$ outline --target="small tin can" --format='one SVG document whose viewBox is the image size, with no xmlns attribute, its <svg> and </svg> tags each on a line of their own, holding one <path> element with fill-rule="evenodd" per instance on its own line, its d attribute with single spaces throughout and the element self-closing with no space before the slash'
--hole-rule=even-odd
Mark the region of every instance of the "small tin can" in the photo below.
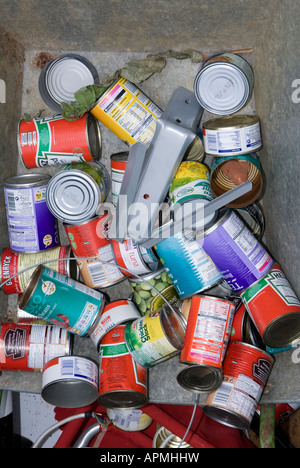
<svg viewBox="0 0 300 468">
<path fill-rule="evenodd" d="M 205 153 L 210 155 L 219 157 L 234 156 L 256 152 L 262 148 L 262 142 L 259 118 L 255 115 L 235 115 L 233 116 L 229 116 L 221 117 L 204 122 L 203 127 L 203 140 Z"/>
<path fill-rule="evenodd" d="M 182 370 L 177 376 L 178 383 L 184 388 L 192 392 L 201 393 L 213 392 L 221 384 L 223 375 L 222 370 L 223 362 L 230 336 L 232 322 L 235 311 L 235 305 L 228 300 L 215 297 L 195 295 L 191 300 L 191 304 L 184 341 L 180 356 L 180 362 L 188 365 L 187 368 Z"/>
<path fill-rule="evenodd" d="M 156 256 L 152 253 L 152 249 L 146 249 L 140 246 L 134 242 L 131 238 L 126 238 L 123 242 L 119 242 L 113 239 L 111 241 L 114 253 L 114 256 L 117 264 L 120 268 L 123 274 L 128 277 L 150 273 L 157 270 L 159 267 L 159 261 Z"/>
<path fill-rule="evenodd" d="M 216 266 L 197 241 L 186 236 L 182 233 L 176 233 L 175 235 L 165 239 L 155 245 L 155 249 L 159 258 L 170 278 L 180 298 L 184 298 L 203 291 L 210 288 L 222 280 L 222 275 Z"/>
<path fill-rule="evenodd" d="M 48 185 L 46 196 L 46 201 L 49 209 L 56 218 L 68 224 L 76 224 L 90 219 L 96 215 L 99 207 L 107 198 L 110 188 L 110 179 L 107 169 L 98 161 L 69 164 L 52 177 Z"/>
<path fill-rule="evenodd" d="M 95 402 L 98 396 L 99 374 L 99 370 L 97 365 L 93 360 L 79 356 L 60 356 L 47 362 L 44 367 L 42 377 L 42 386 L 41 397 L 49 404 L 63 408 L 78 408 L 86 406 Z"/>
<path fill-rule="evenodd" d="M 219 212 L 219 217 L 215 223 L 205 230 L 203 238 L 198 239 L 199 243 L 219 269 L 227 283 L 236 291 L 241 291 L 246 289 L 259 279 L 263 277 L 272 266 L 274 261 L 270 254 L 266 250 L 247 227 L 240 217 L 232 209 L 226 209 Z"/>
<path fill-rule="evenodd" d="M 259 240 L 261 240 L 263 236 L 265 228 L 265 220 L 263 212 L 257 203 L 253 203 L 244 207 L 235 209 L 236 213 L 241 217 L 246 225 L 250 230 L 255 237 Z"/>
<path fill-rule="evenodd" d="M 227 52 L 225 52 L 210 57 L 204 61 L 201 68 L 195 77 L 194 86 L 195 96 L 202 107 L 211 113 L 221 115 L 227 115 L 235 113 L 244 107 L 250 101 L 254 86 L 254 76 L 253 71 L 250 65 L 245 59 L 238 55 Z"/>
<path fill-rule="evenodd" d="M 82 118 L 72 121 L 68 121 L 59 114 L 49 117 L 27 120 L 21 119 L 18 132 L 18 141 L 19 153 L 21 160 L 26 168 L 37 168 L 55 165 L 97 160 L 101 158 L 101 142 L 100 129 L 96 119 L 91 114 L 87 113 Z"/>
<path fill-rule="evenodd" d="M 101 313 L 105 302 L 103 294 L 98 291 L 91 289 L 72 279 L 40 264 L 35 270 L 23 294 L 19 303 L 19 308 L 30 314 L 37 316 L 44 320 L 64 328 L 72 333 L 83 336 L 91 331 L 99 313 Z"/>
<path fill-rule="evenodd" d="M 144 367 L 151 367 L 178 354 L 182 348 L 186 326 L 186 321 L 183 316 L 179 311 L 173 310 L 165 304 L 161 309 L 155 312 L 127 324 L 125 328 L 125 337 L 126 343 L 131 354 L 137 362 Z"/>
<path fill-rule="evenodd" d="M 223 381 L 218 389 L 213 393 L 209 394 L 203 407 L 203 410 L 206 415 L 224 425 L 238 429 L 245 430 L 249 429 L 252 420 L 260 400 L 274 363 L 273 357 L 264 351 L 251 345 L 238 342 L 230 342 L 228 347 L 223 366 Z"/>
<path fill-rule="evenodd" d="M 163 267 L 156 272 L 143 275 L 138 278 L 130 277 L 128 280 L 133 293 L 133 299 L 141 314 L 143 315 L 147 315 L 161 308 L 165 302 L 158 292 L 163 295 L 170 304 L 176 308 L 179 305 L 180 299 L 172 282 L 168 274 Z"/>
<path fill-rule="evenodd" d="M 109 303 L 105 305 L 102 312 L 100 316 L 97 320 L 94 327 L 90 333 L 90 337 L 96 348 L 98 349 L 101 341 L 107 332 L 116 326 L 127 322 L 132 321 L 141 317 L 141 315 L 135 304 L 131 300 L 127 299 L 121 299 Z"/>
<path fill-rule="evenodd" d="M 10 248 L 5 248 L 2 253 L 1 258 L 0 283 L 7 281 L 3 286 L 3 289 L 6 294 L 16 294 L 23 293 L 32 275 L 34 270 L 40 263 L 47 262 L 52 269 L 64 275 L 66 275 L 78 281 L 79 276 L 78 269 L 75 261 L 67 260 L 73 257 L 70 246 L 62 246 L 60 247 L 55 247 L 51 249 L 31 254 L 14 252 Z M 26 269 L 32 266 L 32 269 Z M 27 270 L 23 272 L 22 270 Z"/>
<path fill-rule="evenodd" d="M 246 155 L 231 157 L 223 157 L 217 158 L 212 161 L 210 184 L 212 193 L 215 198 L 225 193 L 243 183 L 249 181 L 252 183 L 252 189 L 248 192 L 230 203 L 226 206 L 233 208 L 241 208 L 252 204 L 258 199 L 261 194 L 263 186 L 263 180 L 259 158 L 254 154 L 244 154 Z"/>
<path fill-rule="evenodd" d="M 118 81 L 111 85 L 102 95 L 90 111 L 97 119 L 119 137 L 123 141 L 130 146 L 139 141 L 149 146 L 155 132 L 156 126 L 156 120 L 161 117 L 162 111 L 133 83 L 122 77 Z"/>
<path fill-rule="evenodd" d="M 11 249 L 18 252 L 22 252 L 31 253 L 59 246 L 58 225 L 57 220 L 49 210 L 46 201 L 46 194 L 51 177 L 45 174 L 41 174 L 29 173 L 31 174 L 18 175 L 5 180 L 4 183 L 4 190 L 10 245 Z"/>
<path fill-rule="evenodd" d="M 59 356 L 70 355 L 72 351 L 72 335 L 67 331 L 58 326 L 37 324 L 28 322 L 26 323 L 3 323 L 0 326 L 0 370 L 28 372 L 42 372 L 45 364 L 52 359 Z"/>
<path fill-rule="evenodd" d="M 289 282 L 278 263 L 275 263 L 269 271 L 261 278 L 245 290 L 241 292 L 241 297 L 244 304 L 264 343 L 271 348 L 281 348 L 289 346 L 300 337 L 300 302 Z"/>
<path fill-rule="evenodd" d="M 110 159 L 111 171 L 112 201 L 113 206 L 116 207 L 124 176 L 127 164 L 128 157 L 130 152 L 122 152 L 111 155 Z"/>
<path fill-rule="evenodd" d="M 149 427 L 153 422 L 152 418 L 139 409 L 113 409 L 107 408 L 107 415 L 114 425 L 120 429 L 126 432 L 136 432 L 143 431 Z"/>
<path fill-rule="evenodd" d="M 112 409 L 135 409 L 144 406 L 148 400 L 148 380 L 147 369 L 134 360 L 129 351 L 125 339 L 125 325 L 119 325 L 108 332 L 101 341 L 99 350 L 100 358 L 100 374 L 98 402 L 104 407 Z"/>
</svg>

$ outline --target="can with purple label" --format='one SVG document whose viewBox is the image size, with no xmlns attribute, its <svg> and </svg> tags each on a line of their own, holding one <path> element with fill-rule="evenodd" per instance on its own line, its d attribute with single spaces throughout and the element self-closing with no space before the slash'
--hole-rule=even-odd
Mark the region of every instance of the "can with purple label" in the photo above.
<svg viewBox="0 0 300 468">
<path fill-rule="evenodd" d="M 219 269 L 223 277 L 232 289 L 236 291 L 240 291 L 246 289 L 256 281 L 263 277 L 272 266 L 274 262 L 272 257 L 260 243 L 240 218 L 233 210 L 230 209 L 225 211 L 221 210 L 217 221 L 211 226 L 204 231 L 204 235 L 200 235 L 198 241 L 206 253 L 210 256 L 212 260 Z"/>
</svg>

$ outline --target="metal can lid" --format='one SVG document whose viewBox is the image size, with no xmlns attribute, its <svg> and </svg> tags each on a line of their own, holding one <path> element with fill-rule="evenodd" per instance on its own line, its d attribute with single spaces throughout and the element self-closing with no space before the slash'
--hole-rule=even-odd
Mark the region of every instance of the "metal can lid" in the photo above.
<svg viewBox="0 0 300 468">
<path fill-rule="evenodd" d="M 4 181 L 4 187 L 9 188 L 26 188 L 37 187 L 43 185 L 47 185 L 51 178 L 51 176 L 46 174 L 31 173 L 27 173 L 29 174 L 17 175 L 9 178 Z"/>
<path fill-rule="evenodd" d="M 98 82 L 99 80 L 98 73 L 94 66 L 86 58 L 76 54 L 66 54 L 48 63 L 43 69 L 40 75 L 39 82 L 39 92 L 46 105 L 59 113 L 61 110 L 61 102 L 67 102 L 74 101 L 74 94 L 81 88 Z"/>
<path fill-rule="evenodd" d="M 226 426 L 242 430 L 247 430 L 250 425 L 249 421 L 241 415 L 227 409 L 220 408 L 212 405 L 203 405 L 203 412 L 212 419 Z"/>
<path fill-rule="evenodd" d="M 287 347 L 291 345 L 300 338 L 300 312 L 291 312 L 278 317 L 269 323 L 265 330 L 264 330 L 262 338 L 265 345 L 271 348 L 283 348 Z"/>
<path fill-rule="evenodd" d="M 216 390 L 221 384 L 223 378 L 222 369 L 216 367 L 205 365 L 198 364 L 194 365 L 190 365 L 178 373 L 177 380 L 180 385 L 185 389 L 197 393 L 203 393 L 212 392 Z"/>
<path fill-rule="evenodd" d="M 86 123 L 86 127 L 87 141 L 90 153 L 92 156 L 94 160 L 99 160 L 101 157 L 102 150 L 101 143 L 101 134 L 100 129 L 99 122 L 92 114 L 88 113 L 87 116 Z"/>
<path fill-rule="evenodd" d="M 98 403 L 107 408 L 114 409 L 126 409 L 130 408 L 135 409 L 139 408 L 143 406 L 147 403 L 147 395 L 137 392 L 133 390 L 115 390 L 117 391 L 112 391 L 104 393 L 98 397 Z"/>
<path fill-rule="evenodd" d="M 34 271 L 22 295 L 19 304 L 19 308 L 22 309 L 26 306 L 33 295 L 42 274 L 44 266 L 41 263 Z"/>
<path fill-rule="evenodd" d="M 238 129 L 254 125 L 259 123 L 259 118 L 255 115 L 237 115 L 233 116 L 226 116 L 217 118 L 204 122 L 203 128 L 210 130 L 231 130 Z"/>
</svg>

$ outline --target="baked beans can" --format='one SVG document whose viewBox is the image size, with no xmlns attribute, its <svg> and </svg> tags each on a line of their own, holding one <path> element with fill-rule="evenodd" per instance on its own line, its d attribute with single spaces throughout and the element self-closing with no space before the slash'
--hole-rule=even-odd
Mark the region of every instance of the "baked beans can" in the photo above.
<svg viewBox="0 0 300 468">
<path fill-rule="evenodd" d="M 241 297 L 244 304 L 264 343 L 271 348 L 281 348 L 289 346 L 300 337 L 300 302 L 297 296 L 279 264 L 275 263 L 271 269 L 259 280 L 252 285 L 247 290 L 241 292 Z"/>
<path fill-rule="evenodd" d="M 180 298 L 184 298 L 201 292 L 210 288 L 220 282 L 223 278 L 220 272 L 210 257 L 203 249 L 199 243 L 191 237 L 177 232 L 174 236 L 164 239 L 154 246 L 158 257 L 169 276 Z"/>
<path fill-rule="evenodd" d="M 183 316 L 178 310 L 172 309 L 165 304 L 161 309 L 127 324 L 125 328 L 125 339 L 129 350 L 134 359 L 140 364 L 145 367 L 151 367 L 178 354 L 182 348 L 186 326 L 186 321 Z"/>
<path fill-rule="evenodd" d="M 105 299 L 103 294 L 80 283 L 47 267 L 40 265 L 35 270 L 19 302 L 19 308 L 48 322 L 62 327 L 76 335 L 83 336 L 90 332 L 104 306 Z"/>
<path fill-rule="evenodd" d="M 254 86 L 254 74 L 251 66 L 244 58 L 239 55 L 225 52 L 207 58 L 202 64 L 201 68 L 195 77 L 194 86 L 195 95 L 198 101 L 204 109 L 211 113 L 219 115 L 227 115 L 235 113 L 244 107 L 250 101 Z"/>
<path fill-rule="evenodd" d="M 219 388 L 214 392 L 209 394 L 203 407 L 204 413 L 208 416 L 224 425 L 243 430 L 247 430 L 250 426 L 252 420 L 271 372 L 274 362 L 273 357 L 264 351 L 258 348 L 248 344 L 239 342 L 230 342 L 228 347 L 223 366 L 223 380 Z"/>
<path fill-rule="evenodd" d="M 142 431 L 148 428 L 152 424 L 153 420 L 152 418 L 139 409 L 115 409 L 107 408 L 107 415 L 110 420 L 117 427 L 122 430 L 126 432 L 137 432 Z"/>
<path fill-rule="evenodd" d="M 152 249 L 146 249 L 140 246 L 134 242 L 131 238 L 126 238 L 123 242 L 119 242 L 113 239 L 111 241 L 114 253 L 114 256 L 117 264 L 120 268 L 123 274 L 128 277 L 150 273 L 157 270 L 159 267 L 159 261 L 155 255 L 153 254 Z"/>
<path fill-rule="evenodd" d="M 50 117 L 40 118 L 34 118 L 28 121 L 24 120 L 20 120 L 18 135 L 18 144 L 20 157 L 22 161 L 27 169 L 38 168 L 55 165 L 97 160 L 101 158 L 101 144 L 100 129 L 97 120 L 91 114 L 87 113 L 78 120 L 70 121 L 66 120 L 59 114 Z"/>
<path fill-rule="evenodd" d="M 106 408 L 115 409 L 126 409 L 130 408 L 135 409 L 144 406 L 148 400 L 148 378 L 147 369 L 134 360 L 129 351 L 125 339 L 125 325 L 119 325 L 108 332 L 103 338 L 100 343 L 99 353 L 100 357 L 100 368 L 99 391 L 98 402 Z"/>
<path fill-rule="evenodd" d="M 135 304 L 131 300 L 127 299 L 121 299 L 109 303 L 105 305 L 101 314 L 98 318 L 93 328 L 90 333 L 90 337 L 96 348 L 99 349 L 100 342 L 107 332 L 116 326 L 127 322 L 132 321 L 141 317 L 141 315 Z"/>
<path fill-rule="evenodd" d="M 248 228 L 241 218 L 231 209 L 220 210 L 218 219 L 213 225 L 205 229 L 204 234 L 199 236 L 198 241 L 204 250 L 211 258 L 230 287 L 236 291 L 242 291 L 264 276 L 272 266 L 274 262 L 273 258 L 259 241 Z"/>
<path fill-rule="evenodd" d="M 3 289 L 6 294 L 18 294 L 24 292 L 34 270 L 40 263 L 47 262 L 52 269 L 77 280 L 79 276 L 75 260 L 69 260 L 72 258 L 72 254 L 70 246 L 60 246 L 44 251 L 31 254 L 27 253 L 15 252 L 8 248 L 4 249 L 1 256 L 1 260 L 0 283 L 4 282 Z M 28 268 L 32 265 L 32 269 Z"/>
<path fill-rule="evenodd" d="M 118 81 L 111 85 L 102 95 L 95 105 L 90 111 L 97 119 L 114 133 L 123 141 L 130 146 L 139 141 L 149 146 L 156 129 L 156 120 L 162 116 L 162 110 L 155 104 L 133 83 L 122 77 Z"/>
<path fill-rule="evenodd" d="M 180 356 L 180 362 L 189 365 L 177 375 L 177 382 L 185 389 L 198 393 L 203 393 L 212 392 L 221 384 L 223 375 L 222 370 L 223 362 L 230 336 L 233 317 L 235 312 L 235 305 L 228 300 L 215 297 L 195 295 L 191 300 L 191 304 L 184 341 Z"/>
<path fill-rule="evenodd" d="M 63 408 L 79 408 L 94 403 L 97 399 L 98 395 L 99 375 L 99 369 L 97 364 L 91 359 L 79 356 L 59 356 L 47 362 L 43 368 L 42 379 L 42 388 L 41 395 L 44 400 L 51 405 Z"/>
<path fill-rule="evenodd" d="M 110 222 L 110 213 L 106 212 L 102 215 L 100 215 L 79 224 L 64 224 L 64 228 L 66 233 L 73 253 L 75 257 L 84 284 L 91 288 L 104 288 L 116 284 L 126 278 L 116 265 L 111 242 L 108 238 L 108 233 Z"/>
<path fill-rule="evenodd" d="M 215 198 L 225 193 L 243 183 L 248 181 L 252 183 L 252 189 L 248 192 L 230 203 L 226 206 L 233 208 L 242 208 L 252 204 L 258 199 L 261 194 L 263 186 L 263 181 L 260 163 L 257 155 L 253 154 L 245 154 L 241 156 L 233 156 L 217 158 L 212 162 L 210 184 L 212 193 Z"/>
<path fill-rule="evenodd" d="M 13 251 L 31 253 L 55 247 L 59 245 L 58 223 L 56 218 L 50 211 L 47 205 L 46 199 L 46 195 L 51 177 L 45 174 L 39 174 L 32 173 L 28 174 L 14 176 L 4 181 L 4 190 L 7 218 L 10 246 Z"/>
<path fill-rule="evenodd" d="M 46 201 L 49 209 L 54 216 L 61 221 L 69 224 L 73 224 L 88 220 L 96 216 L 97 211 L 101 204 L 105 202 L 110 191 L 110 177 L 108 172 L 104 166 L 98 161 L 82 162 L 71 164 L 65 166 L 51 178 L 48 185 L 46 195 Z"/>
<path fill-rule="evenodd" d="M 67 331 L 58 326 L 37 324 L 28 322 L 27 324 L 21 323 L 3 323 L 0 327 L 0 370 L 31 372 L 42 372 L 44 366 L 48 361 L 57 356 L 70 355 L 72 351 L 72 335 Z"/>
<path fill-rule="evenodd" d="M 111 155 L 110 159 L 111 171 L 111 184 L 112 188 L 111 192 L 112 198 L 112 203 L 115 208 L 117 206 L 117 202 L 121 188 L 128 160 L 129 152 L 120 152 Z"/>
</svg>

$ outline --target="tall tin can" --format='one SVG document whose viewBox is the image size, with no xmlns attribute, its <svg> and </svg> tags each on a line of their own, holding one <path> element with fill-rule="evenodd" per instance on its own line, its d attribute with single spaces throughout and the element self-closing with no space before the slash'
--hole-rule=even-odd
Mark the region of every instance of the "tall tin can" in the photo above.
<svg viewBox="0 0 300 468">
<path fill-rule="evenodd" d="M 101 158 L 101 142 L 100 129 L 95 117 L 88 113 L 81 118 L 73 121 L 68 121 L 59 114 L 50 117 L 40 118 L 34 118 L 28 121 L 22 119 L 19 124 L 18 139 L 19 155 L 26 168 L 37 168 L 55 165 L 97 160 Z"/>
<path fill-rule="evenodd" d="M 31 174 L 18 175 L 5 180 L 4 183 L 4 190 L 7 218 L 9 236 L 11 249 L 18 252 L 24 252 L 31 253 L 55 247 L 59 245 L 58 225 L 57 220 L 48 208 L 46 200 L 46 195 L 51 177 L 45 174 L 41 174 L 29 173 Z"/>
<path fill-rule="evenodd" d="M 121 152 L 117 153 L 111 155 L 110 160 L 111 169 L 112 201 L 113 206 L 116 207 L 124 176 L 127 164 L 128 157 L 130 152 Z"/>
</svg>

